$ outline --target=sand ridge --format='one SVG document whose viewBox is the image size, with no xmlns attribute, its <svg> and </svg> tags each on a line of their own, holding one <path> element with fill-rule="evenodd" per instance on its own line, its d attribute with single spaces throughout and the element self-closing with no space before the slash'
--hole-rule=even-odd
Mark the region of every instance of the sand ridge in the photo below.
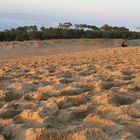
<svg viewBox="0 0 140 140">
<path fill-rule="evenodd" d="M 5 59 L 0 58 L 0 135 L 0 139 L 17 140 L 94 140 L 136 140 L 140 139 L 140 99 L 140 47 L 131 47 L 129 48 L 116 48 L 102 49 L 55 55 L 45 56 L 31 56 L 25 57 L 25 56 L 14 58 Z"/>
</svg>

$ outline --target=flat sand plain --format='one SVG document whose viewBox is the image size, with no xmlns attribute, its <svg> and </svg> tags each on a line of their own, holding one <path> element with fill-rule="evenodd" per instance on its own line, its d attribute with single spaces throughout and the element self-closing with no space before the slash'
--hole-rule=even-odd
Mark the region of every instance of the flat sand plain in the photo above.
<svg viewBox="0 0 140 140">
<path fill-rule="evenodd" d="M 44 55 L 36 54 L 38 55 L 16 55 L 12 53 L 1 51 L 0 60 L 0 140 L 139 140 L 140 138 L 140 49 L 139 45 L 134 47 L 122 48 L 118 47 L 101 49 L 83 50 L 79 52 L 67 52 L 62 54 Z"/>
</svg>

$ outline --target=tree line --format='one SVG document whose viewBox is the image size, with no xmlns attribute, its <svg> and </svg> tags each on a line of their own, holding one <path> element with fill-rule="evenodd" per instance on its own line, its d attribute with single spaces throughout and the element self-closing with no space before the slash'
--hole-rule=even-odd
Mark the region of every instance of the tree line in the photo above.
<svg viewBox="0 0 140 140">
<path fill-rule="evenodd" d="M 101 27 L 97 27 L 92 25 L 82 24 L 73 24 L 69 22 L 65 22 L 67 23 L 58 23 L 60 24 L 56 27 L 44 27 L 44 26 L 38 29 L 36 25 L 32 26 L 17 27 L 17 28 L 12 29 L 8 30 L 0 31 L 0 41 L 16 41 L 35 40 L 56 39 L 65 39 L 84 38 L 96 39 L 98 38 L 117 39 L 119 38 L 124 39 L 140 39 L 140 32 L 131 31 L 128 29 L 124 27 L 116 27 L 118 26 L 113 27 L 108 25 L 104 25 Z"/>
</svg>

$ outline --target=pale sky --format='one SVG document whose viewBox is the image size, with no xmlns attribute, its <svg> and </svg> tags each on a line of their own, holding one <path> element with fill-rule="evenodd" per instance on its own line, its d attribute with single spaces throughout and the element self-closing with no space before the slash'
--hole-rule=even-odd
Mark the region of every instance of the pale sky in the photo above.
<svg viewBox="0 0 140 140">
<path fill-rule="evenodd" d="M 140 0 L 0 0 L 0 28 L 9 28 L 17 26 L 32 25 L 36 24 L 36 25 L 40 26 L 44 25 L 45 26 L 53 26 L 60 22 L 66 22 L 68 21 L 74 23 L 82 23 L 94 25 L 99 26 L 106 24 L 112 25 L 113 26 L 117 25 L 118 26 L 124 26 L 132 28 L 136 27 L 140 27 Z"/>
</svg>

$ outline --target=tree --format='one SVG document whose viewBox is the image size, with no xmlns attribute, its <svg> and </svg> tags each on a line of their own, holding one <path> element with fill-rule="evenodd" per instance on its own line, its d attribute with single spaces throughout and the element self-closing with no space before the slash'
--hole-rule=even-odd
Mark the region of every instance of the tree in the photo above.
<svg viewBox="0 0 140 140">
<path fill-rule="evenodd" d="M 111 26 L 107 25 L 107 24 L 101 27 L 100 28 L 93 25 L 83 24 L 74 24 L 74 27 L 73 24 L 69 22 L 64 22 L 66 23 L 60 23 L 58 27 L 50 27 L 48 28 L 43 26 L 38 30 L 37 26 L 36 25 L 32 26 L 28 26 L 18 27 L 14 29 L 2 31 L 0 31 L 0 41 L 12 41 L 16 40 L 20 41 L 29 40 L 37 40 L 50 39 L 77 38 L 109 38 L 113 39 L 115 38 L 132 39 L 140 39 L 140 32 L 132 32 L 128 29 L 124 27 Z"/>
<path fill-rule="evenodd" d="M 70 29 L 70 28 L 72 25 L 72 23 L 68 22 L 64 22 L 66 23 L 59 23 L 58 27 L 61 28 Z"/>
</svg>

